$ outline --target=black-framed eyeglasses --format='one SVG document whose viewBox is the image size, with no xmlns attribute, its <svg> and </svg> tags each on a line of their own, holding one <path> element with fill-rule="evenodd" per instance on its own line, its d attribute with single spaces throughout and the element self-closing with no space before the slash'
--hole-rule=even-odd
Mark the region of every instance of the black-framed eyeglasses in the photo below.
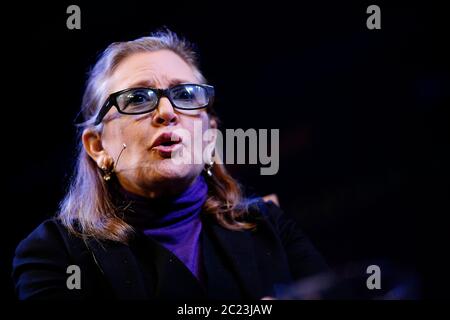
<svg viewBox="0 0 450 320">
<path fill-rule="evenodd" d="M 164 97 L 168 98 L 174 108 L 184 110 L 193 110 L 205 108 L 212 104 L 214 97 L 214 87 L 209 85 L 199 84 L 180 84 L 166 89 L 159 89 L 147 87 L 141 87 L 125 89 L 111 94 L 106 101 L 100 110 L 97 116 L 94 124 L 97 125 L 102 121 L 104 117 L 114 105 L 120 114 L 134 115 L 148 113 L 154 110 L 159 104 L 160 98 Z"/>
</svg>

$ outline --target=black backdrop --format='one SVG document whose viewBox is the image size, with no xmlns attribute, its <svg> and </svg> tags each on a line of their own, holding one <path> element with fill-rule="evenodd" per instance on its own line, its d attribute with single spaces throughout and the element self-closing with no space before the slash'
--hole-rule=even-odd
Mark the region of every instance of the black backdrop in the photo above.
<svg viewBox="0 0 450 320">
<path fill-rule="evenodd" d="M 234 166 L 230 169 L 251 194 L 277 193 L 282 207 L 294 216 L 332 266 L 337 267 L 355 261 L 386 259 L 418 273 L 423 283 L 422 297 L 448 297 L 445 259 L 448 255 L 448 226 L 445 219 L 449 212 L 448 148 L 449 94 L 448 51 L 445 44 L 450 38 L 444 8 L 425 1 L 396 3 L 372 2 L 305 1 L 296 5 L 278 2 L 246 4 L 242 1 L 228 4 L 192 2 L 177 3 L 127 0 L 120 2 L 79 2 L 18 4 L 4 11 L 3 44 L 3 79 L 8 88 L 3 93 L 3 170 L 4 199 L 1 250 L 1 275 L 7 297 L 14 298 L 9 276 L 12 257 L 16 244 L 44 219 L 53 215 L 64 192 L 73 164 L 75 137 L 72 122 L 80 102 L 87 71 L 101 50 L 111 42 L 137 38 L 164 25 L 197 44 L 201 55 L 201 67 L 208 80 L 217 87 L 216 107 L 225 128 L 279 128 L 281 141 L 279 174 L 273 176 L 259 176 L 259 166 Z M 366 7 L 375 3 L 381 7 L 382 30 L 366 29 Z M 81 7 L 81 30 L 68 30 L 66 9 L 72 3 Z"/>
</svg>

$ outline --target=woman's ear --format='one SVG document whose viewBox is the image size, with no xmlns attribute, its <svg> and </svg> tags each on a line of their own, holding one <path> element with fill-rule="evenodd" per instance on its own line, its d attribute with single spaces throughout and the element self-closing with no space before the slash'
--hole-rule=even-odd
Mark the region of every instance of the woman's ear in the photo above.
<svg viewBox="0 0 450 320">
<path fill-rule="evenodd" d="M 101 135 L 95 130 L 88 128 L 83 131 L 82 136 L 82 140 L 83 146 L 85 150 L 92 159 L 96 162 L 98 167 L 101 168 L 106 166 L 107 167 L 110 160 L 110 157 L 104 148 L 102 144 Z"/>
</svg>

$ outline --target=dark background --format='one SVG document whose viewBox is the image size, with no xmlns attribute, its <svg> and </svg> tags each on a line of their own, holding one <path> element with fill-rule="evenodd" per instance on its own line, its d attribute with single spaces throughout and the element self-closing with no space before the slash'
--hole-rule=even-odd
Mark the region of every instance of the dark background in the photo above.
<svg viewBox="0 0 450 320">
<path fill-rule="evenodd" d="M 250 193 L 278 195 L 283 209 L 295 217 L 331 265 L 336 268 L 360 261 L 386 260 L 417 274 L 422 283 L 421 298 L 449 298 L 448 264 L 449 164 L 449 126 L 448 19 L 445 9 L 428 1 L 387 3 L 379 1 L 364 2 L 306 1 L 296 5 L 278 2 L 246 4 L 242 1 L 226 4 L 191 2 L 178 3 L 127 0 L 120 2 L 79 2 L 18 4 L 3 13 L 3 82 L 8 85 L 2 99 L 3 119 L 3 194 L 1 245 L 1 274 L 3 295 L 14 298 L 10 276 L 12 256 L 16 245 L 42 221 L 55 213 L 70 176 L 75 152 L 75 130 L 72 123 L 80 103 L 87 72 L 99 53 L 111 42 L 134 39 L 164 25 L 197 44 L 201 57 L 201 69 L 217 91 L 216 107 L 225 128 L 280 128 L 280 170 L 276 176 L 259 176 L 259 166 L 234 166 L 229 168 Z M 381 7 L 382 30 L 368 30 L 366 9 L 372 3 Z M 81 30 L 68 30 L 66 9 L 71 3 L 81 6 Z"/>
</svg>

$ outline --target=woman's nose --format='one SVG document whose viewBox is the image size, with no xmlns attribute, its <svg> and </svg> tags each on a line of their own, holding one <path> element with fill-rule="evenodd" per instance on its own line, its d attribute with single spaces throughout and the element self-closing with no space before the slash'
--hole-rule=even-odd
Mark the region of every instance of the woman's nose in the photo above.
<svg viewBox="0 0 450 320">
<path fill-rule="evenodd" d="M 178 123 L 179 118 L 170 102 L 166 97 L 162 97 L 160 100 L 154 116 L 153 121 L 155 125 L 169 125 Z"/>
</svg>

